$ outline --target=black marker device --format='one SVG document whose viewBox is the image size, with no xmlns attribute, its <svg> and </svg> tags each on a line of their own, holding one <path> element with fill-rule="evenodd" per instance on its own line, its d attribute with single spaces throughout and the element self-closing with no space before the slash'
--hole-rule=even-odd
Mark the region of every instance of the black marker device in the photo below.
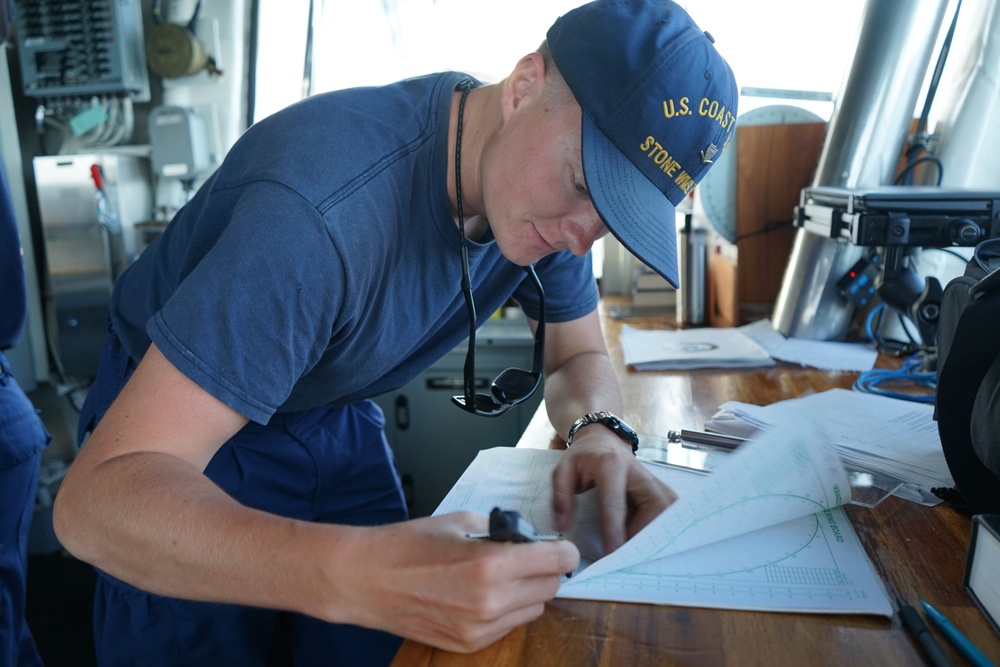
<svg viewBox="0 0 1000 667">
<path fill-rule="evenodd" d="M 468 538 L 479 539 L 488 539 L 492 541 L 522 543 L 562 539 L 562 535 L 558 533 L 539 533 L 532 524 L 523 518 L 516 510 L 504 510 L 496 507 L 490 512 L 489 523 L 489 533 L 476 533 L 468 534 Z"/>
</svg>

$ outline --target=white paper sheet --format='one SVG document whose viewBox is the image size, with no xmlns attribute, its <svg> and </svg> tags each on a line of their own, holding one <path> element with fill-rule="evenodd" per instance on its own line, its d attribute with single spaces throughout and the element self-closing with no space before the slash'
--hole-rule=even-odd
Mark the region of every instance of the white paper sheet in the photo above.
<svg viewBox="0 0 1000 667">
<path fill-rule="evenodd" d="M 662 330 L 642 330 L 622 325 L 621 340 L 625 364 L 639 370 L 662 370 L 708 368 L 733 368 L 773 366 L 775 362 L 761 346 L 735 328 L 701 328 L 672 331 Z"/>
<path fill-rule="evenodd" d="M 739 327 L 739 331 L 759 344 L 774 359 L 832 371 L 864 371 L 873 368 L 879 354 L 871 344 L 832 342 L 786 337 L 774 329 L 770 320 L 766 319 Z"/>
<path fill-rule="evenodd" d="M 747 437 L 746 424 L 759 428 L 778 424 L 787 410 L 809 414 L 811 421 L 818 426 L 825 440 L 836 447 L 841 457 L 855 467 L 881 472 L 902 479 L 907 484 L 895 494 L 912 501 L 928 505 L 936 505 L 941 501 L 930 493 L 930 488 L 954 486 L 953 481 L 945 460 L 936 423 L 933 419 L 934 406 L 839 388 L 763 406 L 731 401 L 723 403 L 716 414 L 705 424 L 706 429 Z"/>
<path fill-rule="evenodd" d="M 575 527 L 565 536 L 579 546 L 585 567 L 563 583 L 558 597 L 759 610 L 892 615 L 891 604 L 840 504 L 848 500 L 849 487 L 839 459 L 810 428 L 795 422 L 744 444 L 730 456 L 729 463 L 710 475 L 696 475 L 652 465 L 649 469 L 678 492 L 681 498 L 618 551 L 602 559 L 594 493 L 582 494 Z M 541 531 L 550 532 L 555 527 L 551 508 L 551 472 L 561 453 L 547 450 L 499 448 L 482 451 L 441 504 L 435 514 L 464 509 L 486 514 L 495 506 L 518 510 Z"/>
</svg>

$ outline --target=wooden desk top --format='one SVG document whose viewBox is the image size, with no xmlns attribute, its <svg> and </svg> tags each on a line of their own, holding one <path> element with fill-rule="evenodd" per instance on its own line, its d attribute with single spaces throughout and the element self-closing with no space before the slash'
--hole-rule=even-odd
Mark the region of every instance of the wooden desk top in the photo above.
<svg viewBox="0 0 1000 667">
<path fill-rule="evenodd" d="M 554 599 L 538 620 L 516 629 L 500 641 L 472 655 L 459 655 L 407 640 L 392 663 L 396 667 L 478 665 L 503 666 L 736 665 L 928 665 L 921 649 L 903 629 L 898 616 L 828 615 L 716 610 L 684 607 Z M 916 607 L 920 598 L 929 601 L 951 619 L 988 656 L 1000 666 L 1000 639 L 962 588 L 971 518 L 943 505 L 932 509 L 891 496 L 873 510 L 851 505 L 846 510 L 890 596 L 901 595 Z M 725 400 L 764 404 L 834 388 L 850 388 L 857 374 L 803 368 L 781 363 L 773 368 L 668 372 L 637 372 L 624 367 L 618 335 L 623 322 L 606 317 L 603 321 L 613 359 L 618 365 L 627 407 L 622 417 L 641 433 L 660 434 L 679 428 L 699 429 Z M 548 422 L 543 403 L 517 445 L 521 447 L 560 448 L 565 446 Z M 956 666 L 970 663 L 933 627 L 937 640 Z M 671 324 L 666 320 L 627 320 L 634 327 L 662 328 Z"/>
</svg>

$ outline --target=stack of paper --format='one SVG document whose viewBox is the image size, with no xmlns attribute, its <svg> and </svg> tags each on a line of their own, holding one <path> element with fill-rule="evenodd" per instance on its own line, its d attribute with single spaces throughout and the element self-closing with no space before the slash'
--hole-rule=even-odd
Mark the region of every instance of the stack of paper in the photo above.
<svg viewBox="0 0 1000 667">
<path fill-rule="evenodd" d="M 773 366 L 774 362 L 762 347 L 738 330 L 731 328 L 700 328 L 674 331 L 658 330 L 640 330 L 624 325 L 620 334 L 625 364 L 640 370 L 661 370 L 707 368 L 728 368 Z"/>
<path fill-rule="evenodd" d="M 595 491 L 578 496 L 574 529 L 566 535 L 581 550 L 583 568 L 563 582 L 557 597 L 774 611 L 892 614 L 892 606 L 841 505 L 851 499 L 846 474 L 834 451 L 825 445 L 812 426 L 793 418 L 778 428 L 743 444 L 712 475 L 700 475 L 652 465 L 649 469 L 678 493 L 679 499 L 617 551 L 602 557 Z M 519 512 L 541 532 L 553 531 L 551 472 L 563 453 L 549 450 L 497 448 L 482 451 L 442 502 L 435 515 L 464 509 L 486 515 L 495 506 Z"/>
<path fill-rule="evenodd" d="M 789 409 L 809 416 L 820 429 L 825 439 L 836 448 L 844 462 L 857 469 L 868 470 L 901 479 L 905 484 L 894 495 L 927 505 L 936 505 L 941 501 L 929 491 L 936 487 L 952 487 L 954 483 L 945 460 L 936 423 L 933 418 L 933 406 L 861 392 L 835 389 L 801 398 L 787 400 L 767 406 L 760 406 L 732 401 L 722 404 L 717 413 L 704 425 L 707 430 L 745 437 L 757 429 L 771 427 L 780 422 L 782 413 Z"/>
</svg>

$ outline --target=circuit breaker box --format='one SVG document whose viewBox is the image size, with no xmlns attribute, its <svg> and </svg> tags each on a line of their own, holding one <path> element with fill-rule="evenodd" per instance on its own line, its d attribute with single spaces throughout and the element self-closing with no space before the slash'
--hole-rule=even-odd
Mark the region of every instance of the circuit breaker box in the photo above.
<svg viewBox="0 0 1000 667">
<path fill-rule="evenodd" d="M 75 0 L 23 0 L 16 3 L 18 15 L 17 24 L 18 48 L 25 95 L 40 98 L 99 95 L 127 96 L 137 101 L 150 101 L 149 80 L 145 57 L 140 0 L 92 0 L 86 3 Z"/>
</svg>

